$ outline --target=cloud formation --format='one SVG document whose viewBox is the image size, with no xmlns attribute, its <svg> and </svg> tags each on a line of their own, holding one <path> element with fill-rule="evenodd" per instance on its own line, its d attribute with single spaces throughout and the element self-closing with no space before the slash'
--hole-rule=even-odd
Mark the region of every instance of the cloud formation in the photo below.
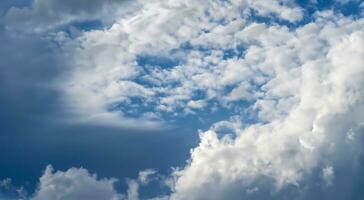
<svg viewBox="0 0 364 200">
<path fill-rule="evenodd" d="M 229 104 L 240 100 L 251 101 L 263 94 L 255 90 L 256 85 L 266 82 L 265 77 L 255 76 L 257 72 L 241 57 L 248 45 L 243 42 L 244 33 L 243 28 L 250 25 L 249 19 L 254 11 L 261 16 L 267 17 L 272 16 L 293 22 L 301 19 L 303 14 L 302 10 L 286 2 L 275 2 L 272 7 L 266 7 L 266 2 L 262 1 L 214 1 L 201 3 L 194 1 L 187 2 L 181 1 L 139 1 L 140 9 L 130 16 L 122 18 L 108 29 L 96 31 L 88 31 L 75 40 L 65 35 L 53 38 L 63 45 L 66 52 L 73 56 L 68 60 L 73 60 L 74 72 L 65 81 L 65 91 L 68 95 L 69 104 L 75 106 L 74 110 L 87 116 L 93 115 L 106 116 L 118 114 L 120 117 L 145 119 L 151 121 L 163 121 L 163 115 L 174 116 L 192 114 L 207 107 L 213 103 L 218 107 L 232 108 Z M 273 40 L 284 40 L 284 27 Z M 262 31 L 268 27 L 258 24 Z M 289 20 L 281 13 L 289 13 Z M 154 64 L 152 59 L 161 61 Z M 175 61 L 167 63 L 169 58 Z"/>
<path fill-rule="evenodd" d="M 247 50 L 245 60 L 256 58 L 255 66 L 261 68 L 263 72 L 271 72 L 271 79 L 263 87 L 265 95 L 259 98 L 254 105 L 258 108 L 258 116 L 266 123 L 247 126 L 236 129 L 236 134 L 219 137 L 218 132 L 211 130 L 200 133 L 201 141 L 199 146 L 192 151 L 191 160 L 185 168 L 176 172 L 177 179 L 171 199 L 219 199 L 228 196 L 234 199 L 244 196 L 248 198 L 262 198 L 251 194 L 252 189 L 257 190 L 270 186 L 270 192 L 280 190 L 292 185 L 302 187 L 301 183 L 310 178 L 315 169 L 322 168 L 324 182 L 328 185 L 332 184 L 335 168 L 322 166 L 343 162 L 340 155 L 348 156 L 354 160 L 360 147 L 353 144 L 348 135 L 351 129 L 359 130 L 363 125 L 363 105 L 364 91 L 363 87 L 364 39 L 363 20 L 354 21 L 350 19 L 338 17 L 336 22 L 331 21 L 334 16 L 330 13 L 318 13 L 316 21 L 292 31 L 284 30 L 285 39 L 278 43 L 266 38 L 278 33 L 282 33 L 282 29 L 260 27 L 260 33 L 255 33 L 253 38 L 245 38 L 256 41 L 259 45 Z M 260 54 L 251 54 L 251 50 Z"/>
<path fill-rule="evenodd" d="M 328 188 L 334 186 L 341 165 L 354 166 L 362 154 L 361 140 L 364 122 L 364 19 L 347 16 L 331 10 L 313 12 L 311 22 L 305 22 L 304 9 L 290 1 L 240 0 L 221 1 L 171 0 L 153 1 L 139 0 L 130 15 L 119 17 L 108 29 L 84 31 L 76 38 L 65 31 L 48 35 L 48 39 L 57 44 L 72 67 L 71 71 L 58 80 L 59 87 L 64 91 L 64 103 L 79 121 L 128 125 L 142 123 L 146 127 L 157 127 L 164 123 L 169 123 L 179 117 L 227 110 L 229 117 L 212 125 L 208 131 L 200 131 L 200 144 L 191 151 L 191 157 L 184 167 L 174 170 L 167 181 L 172 194 L 156 198 L 173 200 L 206 199 L 306 199 L 305 191 L 315 188 Z M 148 177 L 157 172 L 153 171 L 141 172 L 137 180 L 130 180 L 127 195 L 119 195 L 113 187 L 114 179 L 99 180 L 85 170 L 73 168 L 65 172 L 53 172 L 49 166 L 40 180 L 40 185 L 33 199 L 81 199 L 99 197 L 95 199 L 139 199 L 138 186 L 148 184 Z M 21 11 L 33 17 L 38 15 L 42 1 L 35 1 L 32 8 Z M 19 15 L 20 10 L 9 10 L 6 17 Z M 73 19 L 60 22 L 58 18 L 50 25 L 70 23 Z M 76 9 L 85 7 L 69 6 Z M 88 15 L 79 19 L 88 19 Z"/>
<path fill-rule="evenodd" d="M 86 169 L 82 169 L 72 168 L 64 172 L 60 171 L 54 172 L 52 166 L 47 166 L 44 173 L 40 179 L 39 187 L 35 194 L 31 199 L 34 200 L 46 200 L 50 199 L 59 200 L 78 200 L 82 199 L 107 200 L 116 200 L 122 198 L 117 193 L 114 188 L 115 179 L 104 179 L 98 180 L 96 176 L 89 173 Z"/>
<path fill-rule="evenodd" d="M 163 122 L 165 114 L 173 117 L 186 114 L 194 114 L 204 109 L 226 108 L 234 115 L 240 116 L 239 122 L 231 128 L 233 134 L 224 136 L 214 129 L 200 133 L 201 143 L 191 152 L 191 160 L 184 169 L 175 171 L 172 199 L 220 199 L 224 197 L 236 198 L 242 196 L 253 198 L 256 192 L 266 187 L 271 192 L 293 185 L 298 186 L 316 170 L 321 171 L 324 180 L 328 185 L 334 176 L 335 163 L 341 161 L 337 155 L 354 153 L 358 147 L 347 140 L 347 131 L 361 127 L 363 108 L 363 58 L 364 50 L 363 19 L 355 20 L 330 11 L 315 12 L 313 22 L 291 29 L 284 24 L 274 23 L 275 17 L 292 22 L 301 21 L 303 13 L 300 8 L 283 1 L 268 8 L 265 1 L 210 1 L 206 3 L 175 1 L 163 1 L 153 2 L 139 1 L 144 5 L 133 17 L 122 18 L 109 29 L 87 32 L 80 38 L 66 42 L 66 49 L 76 55 L 75 64 L 76 68 L 65 88 L 69 98 L 77 108 L 95 113 L 107 110 L 109 114 L 118 114 L 125 117 L 134 116 L 143 119 L 145 114 Z M 179 61 L 168 66 L 137 59 L 146 55 L 150 57 L 171 58 Z M 252 13 L 268 18 L 273 24 L 250 21 Z M 246 124 L 245 112 L 254 117 L 260 123 Z"/>
<path fill-rule="evenodd" d="M 53 166 L 48 165 L 39 180 L 39 184 L 38 188 L 30 199 L 33 200 L 47 200 L 51 199 L 58 200 L 79 200 L 83 199 L 96 200 L 139 200 L 139 186 L 147 184 L 151 181 L 151 176 L 157 172 L 155 170 L 149 169 L 139 172 L 139 175 L 137 179 L 128 179 L 128 190 L 126 195 L 119 194 L 115 189 L 114 184 L 118 180 L 114 178 L 106 179 L 108 178 L 98 179 L 96 174 L 90 174 L 85 168 L 71 168 L 66 171 L 54 171 Z M 5 181 L 9 182 L 5 179 L 1 184 Z"/>
</svg>

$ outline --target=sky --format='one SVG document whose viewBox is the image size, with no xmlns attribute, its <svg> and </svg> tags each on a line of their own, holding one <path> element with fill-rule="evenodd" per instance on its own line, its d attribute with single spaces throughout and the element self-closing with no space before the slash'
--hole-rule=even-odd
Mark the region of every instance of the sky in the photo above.
<svg viewBox="0 0 364 200">
<path fill-rule="evenodd" d="M 266 200 L 319 200 L 363 200 L 364 172 L 364 2 L 359 0 L 64 0 L 0 0 L 0 200 L 226 200 Z"/>
</svg>

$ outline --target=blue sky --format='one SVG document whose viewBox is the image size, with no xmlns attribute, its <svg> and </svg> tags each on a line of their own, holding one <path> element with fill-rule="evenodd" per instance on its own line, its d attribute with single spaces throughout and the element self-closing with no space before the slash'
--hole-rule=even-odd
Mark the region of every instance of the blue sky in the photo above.
<svg viewBox="0 0 364 200">
<path fill-rule="evenodd" d="M 364 182 L 362 144 L 364 118 L 364 3 L 359 0 L 300 0 L 296 1 L 236 0 L 187 1 L 177 0 L 134 1 L 128 0 L 64 0 L 5 0 L 0 3 L 0 150 L 0 199 L 9 200 L 14 199 L 41 200 L 45 199 L 74 200 L 87 199 L 108 200 L 168 199 L 172 200 L 201 199 L 362 199 L 362 186 Z"/>
</svg>

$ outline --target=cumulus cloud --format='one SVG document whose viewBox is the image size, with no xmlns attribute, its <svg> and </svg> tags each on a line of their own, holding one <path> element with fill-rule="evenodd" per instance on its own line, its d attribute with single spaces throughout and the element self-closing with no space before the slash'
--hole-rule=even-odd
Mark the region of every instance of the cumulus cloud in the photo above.
<svg viewBox="0 0 364 200">
<path fill-rule="evenodd" d="M 363 112 L 363 61 L 364 48 L 363 19 L 355 20 L 330 11 L 315 12 L 313 22 L 293 28 L 277 23 L 264 23 L 251 21 L 252 10 L 263 17 L 276 17 L 293 22 L 303 19 L 302 9 L 285 1 L 275 1 L 272 7 L 267 7 L 266 1 L 212 1 L 201 3 L 194 1 L 140 1 L 143 7 L 131 17 L 122 18 L 109 29 L 87 32 L 79 38 L 66 42 L 65 48 L 76 56 L 74 63 L 76 68 L 64 87 L 67 95 L 66 101 L 71 102 L 83 112 L 95 111 L 102 112 L 116 104 L 116 108 L 108 112 L 125 116 L 137 116 L 146 111 L 150 112 L 162 120 L 165 115 L 174 116 L 195 113 L 215 105 L 229 110 L 231 116 L 240 114 L 240 121 L 219 123 L 210 130 L 200 133 L 201 143 L 192 151 L 190 161 L 183 169 L 174 171 L 174 182 L 170 199 L 220 199 L 224 197 L 235 198 L 242 196 L 261 195 L 261 191 L 280 191 L 289 186 L 296 186 L 313 176 L 314 171 L 340 161 L 340 155 L 355 152 L 357 147 L 347 140 L 347 132 L 360 126 Z M 175 58 L 179 61 L 165 67 L 162 63 L 146 65 L 137 60 L 142 55 Z M 316 176 L 322 176 L 327 185 L 332 180 L 331 168 L 326 168 Z M 259 123 L 253 124 L 242 123 L 245 117 L 242 113 L 251 113 Z M 224 123 L 232 134 L 219 134 L 219 128 Z M 131 188 L 138 188 L 132 181 Z"/>
<path fill-rule="evenodd" d="M 144 117 L 144 113 L 153 113 L 153 122 L 163 121 L 164 116 L 178 116 L 216 110 L 210 109 L 212 104 L 229 110 L 233 115 L 245 112 L 246 108 L 239 106 L 242 101 L 254 105 L 250 108 L 258 110 L 260 119 L 268 120 L 283 115 L 297 100 L 295 92 L 301 81 L 299 76 L 302 64 L 324 55 L 319 51 L 326 51 L 326 44 L 308 29 L 322 28 L 319 23 L 311 24 L 300 32 L 293 33 L 285 26 L 251 22 L 253 13 L 270 19 L 275 18 L 288 19 L 279 15 L 286 12 L 295 13 L 299 16 L 303 15 L 303 9 L 288 1 L 274 1 L 272 7 L 267 7 L 267 1 L 213 1 L 206 3 L 175 1 L 138 1 L 140 8 L 131 15 L 119 18 L 109 29 L 85 32 L 82 36 L 74 40 L 66 36 L 60 41 L 71 62 L 75 69 L 63 82 L 66 95 L 66 104 L 71 105 L 73 111 L 89 116 L 101 116 L 96 118 L 101 121 L 103 116 L 116 119 L 119 117 L 126 121 L 130 118 Z M 333 13 L 323 11 L 316 16 L 331 23 L 327 18 L 334 18 Z M 169 58 L 177 61 L 165 65 L 163 61 Z M 289 21 L 298 21 L 303 17 L 291 17 Z M 274 99 L 283 94 L 290 98 Z M 148 64 L 152 59 L 161 61 Z"/>
<path fill-rule="evenodd" d="M 29 198 L 32 200 L 47 200 L 51 199 L 58 200 L 79 200 L 83 199 L 96 200 L 139 200 L 139 187 L 148 184 L 152 179 L 152 175 L 156 173 L 156 171 L 151 169 L 140 171 L 137 179 L 128 179 L 128 190 L 126 195 L 119 194 L 115 189 L 114 185 L 117 179 L 113 178 L 106 178 L 100 179 L 94 174 L 89 173 L 87 169 L 81 168 L 71 168 L 66 171 L 54 171 L 53 166 L 48 165 L 39 180 L 39 185 L 37 191 Z"/>
<path fill-rule="evenodd" d="M 113 185 L 117 179 L 102 179 L 98 180 L 96 175 L 90 174 L 86 169 L 80 168 L 71 168 L 64 172 L 60 171 L 54 172 L 52 166 L 47 166 L 42 176 L 37 190 L 31 200 L 46 200 L 50 199 L 61 200 L 78 200 L 82 199 L 109 200 L 114 200 L 121 199 L 121 197 L 115 190 Z"/>
<path fill-rule="evenodd" d="M 258 15 L 268 17 L 272 15 L 283 20 L 296 21 L 301 20 L 302 10 L 287 1 L 275 1 L 273 7 L 267 7 L 265 1 L 211 1 L 207 2 L 187 1 L 138 1 L 139 9 L 132 14 L 121 18 L 108 29 L 96 31 L 88 31 L 76 39 L 62 37 L 62 41 L 56 38 L 70 57 L 71 65 L 75 66 L 73 73 L 64 80 L 64 88 L 67 95 L 66 101 L 79 113 L 86 113 L 86 116 L 105 113 L 109 115 L 115 113 L 124 119 L 130 117 L 141 117 L 145 112 L 154 113 L 153 120 L 162 121 L 164 115 L 175 116 L 191 114 L 208 109 L 210 103 L 218 101 L 220 107 L 231 108 L 230 103 L 238 100 L 252 101 L 263 94 L 255 89 L 255 85 L 264 83 L 266 74 L 257 75 L 259 69 L 252 67 L 252 63 L 240 58 L 246 46 L 245 41 L 250 34 L 255 36 L 254 31 L 258 31 L 264 37 L 264 31 L 269 28 L 262 25 L 253 26 L 248 21 L 254 10 Z M 289 35 L 284 28 L 273 27 L 271 32 L 275 34 L 265 39 L 269 42 L 284 42 Z M 147 64 L 152 59 L 157 60 L 167 60 L 171 58 L 178 61 L 165 65 L 161 63 Z M 297 13 L 293 15 L 281 16 L 283 12 Z M 251 31 L 243 28 L 250 27 Z M 239 94 L 244 90 L 246 94 Z"/>
<path fill-rule="evenodd" d="M 326 165 L 328 161 L 340 163 L 340 154 L 355 158 L 352 152 L 361 147 L 345 142 L 346 134 L 351 128 L 360 127 L 362 123 L 363 103 L 363 66 L 364 43 L 363 20 L 354 21 L 347 19 L 341 19 L 336 25 L 327 21 L 323 22 L 314 22 L 298 29 L 291 33 L 291 39 L 283 43 L 269 47 L 262 46 L 265 57 L 257 66 L 265 67 L 267 61 L 272 68 L 273 78 L 265 86 L 266 95 L 262 99 L 269 99 L 274 97 L 274 103 L 266 107 L 258 106 L 268 123 L 251 125 L 246 128 L 240 128 L 234 138 L 228 135 L 220 139 L 216 130 L 202 131 L 200 145 L 192 151 L 190 163 L 182 170 L 174 172 L 178 178 L 174 187 L 175 191 L 171 199 L 219 199 L 234 194 L 240 196 L 249 195 L 250 188 L 266 187 L 265 183 L 270 183 L 271 187 L 280 190 L 290 185 L 295 185 L 299 186 L 302 181 L 309 178 L 315 169 Z M 317 57 L 312 59 L 300 59 L 300 54 L 305 52 L 300 47 L 303 39 L 315 33 L 315 39 L 324 43 L 321 51 L 314 51 Z M 290 67 L 280 62 L 280 56 L 270 57 L 270 52 L 280 52 L 281 45 L 290 45 L 292 50 L 290 57 L 296 57 L 298 65 Z M 331 185 L 334 177 L 333 166 L 323 168 L 322 173 L 325 184 Z M 289 84 L 289 80 L 284 75 L 298 69 L 299 72 L 292 73 L 289 78 L 299 80 L 299 85 L 282 90 L 283 84 Z M 246 192 L 242 190 L 230 191 L 238 185 L 242 188 L 247 188 Z M 305 48 L 310 48 L 311 43 L 305 42 Z M 313 48 L 318 44 L 311 40 Z M 273 117 L 266 118 L 267 114 Z M 284 107 L 280 106 L 281 101 Z"/>
<path fill-rule="evenodd" d="M 327 186 L 335 184 L 336 166 L 349 158 L 354 163 L 360 153 L 360 146 L 355 138 L 362 133 L 364 106 L 364 20 L 347 17 L 332 11 L 315 12 L 310 23 L 289 27 L 276 21 L 285 20 L 292 23 L 298 23 L 304 18 L 302 9 L 289 1 L 242 1 L 238 0 L 224 1 L 152 1 L 140 0 L 138 10 L 131 15 L 121 17 L 108 29 L 86 31 L 76 38 L 69 37 L 65 32 L 57 33 L 65 37 L 50 37 L 61 46 L 73 69 L 59 83 L 65 93 L 64 102 L 82 121 L 120 121 L 135 123 L 141 121 L 155 123 L 183 115 L 213 111 L 212 106 L 228 110 L 231 118 L 214 124 L 209 130 L 200 132 L 200 144 L 191 151 L 191 157 L 185 167 L 174 170 L 169 181 L 173 194 L 160 198 L 177 200 L 190 199 L 268 199 L 273 193 L 288 198 L 283 192 L 292 186 L 299 192 L 309 181 L 318 178 Z M 124 198 L 139 199 L 138 186 L 148 183 L 148 177 L 156 171 L 141 172 L 137 180 L 128 180 L 129 189 L 126 196 L 120 197 L 112 187 L 113 179 L 98 180 L 83 169 L 71 169 L 65 172 L 54 172 L 48 167 L 41 179 L 39 188 L 34 198 L 67 199 L 85 197 L 96 192 L 100 199 Z M 253 15 L 265 18 L 270 22 L 254 21 Z M 247 122 L 245 113 L 254 117 L 254 122 Z M 155 57 L 162 62 L 149 62 Z M 164 62 L 172 58 L 178 62 Z"/>
</svg>

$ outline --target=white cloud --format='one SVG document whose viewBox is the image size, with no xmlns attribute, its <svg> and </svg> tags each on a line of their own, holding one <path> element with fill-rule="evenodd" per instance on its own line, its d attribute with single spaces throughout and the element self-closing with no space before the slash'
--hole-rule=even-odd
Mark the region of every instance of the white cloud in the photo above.
<svg viewBox="0 0 364 200">
<path fill-rule="evenodd" d="M 313 171 L 338 162 L 342 159 L 339 155 L 351 155 L 347 152 L 358 152 L 352 149 L 359 148 L 346 139 L 348 131 L 360 125 L 364 109 L 362 100 L 364 96 L 363 86 L 364 20 L 354 20 L 329 11 L 315 13 L 314 21 L 303 26 L 291 29 L 280 24 L 270 25 L 248 21 L 246 12 L 253 8 L 263 16 L 280 15 L 284 19 L 300 20 L 302 14 L 299 8 L 283 7 L 278 2 L 269 11 L 262 0 L 254 3 L 212 1 L 205 4 L 188 4 L 178 1 L 160 1 L 152 5 L 144 1 L 144 7 L 134 17 L 121 19 L 110 29 L 88 32 L 78 39 L 79 48 L 74 51 L 77 56 L 77 66 L 66 90 L 70 94 L 68 98 L 83 102 L 87 99 L 95 100 L 95 104 L 84 104 L 86 110 L 94 108 L 102 111 L 109 103 L 122 103 L 127 108 L 133 106 L 129 98 L 136 97 L 152 106 L 152 112 L 157 116 L 161 113 L 174 115 L 185 114 L 178 112 L 181 108 L 188 113 L 195 113 L 200 109 L 209 106 L 211 101 L 230 110 L 232 115 L 236 115 L 235 110 L 251 112 L 260 123 L 248 125 L 238 121 L 218 123 L 209 130 L 200 134 L 201 142 L 192 152 L 190 160 L 184 168 L 174 172 L 173 192 L 169 198 L 178 200 L 185 199 L 211 199 L 234 198 L 256 195 L 268 187 L 269 192 L 284 190 L 288 186 L 293 185 L 299 188 L 301 183 L 313 176 Z M 142 54 L 165 56 L 172 56 L 172 52 L 176 52 L 174 56 L 180 60 L 174 67 L 152 66 L 148 69 L 139 65 L 137 57 Z M 135 83 L 139 89 L 111 87 L 122 82 Z M 137 196 L 138 183 L 131 181 L 130 196 Z M 333 175 L 327 169 L 322 172 L 323 180 L 327 184 Z M 238 100 L 248 100 L 251 104 L 243 105 Z M 233 133 L 225 135 L 220 133 L 221 130 Z M 106 88 L 114 88 L 109 96 Z M 191 47 L 182 47 L 187 42 Z"/>
<path fill-rule="evenodd" d="M 144 185 L 149 183 L 151 180 L 151 176 L 157 173 L 157 171 L 152 169 L 145 169 L 147 170 L 140 171 L 139 174 L 138 179 L 140 183 Z"/>
<path fill-rule="evenodd" d="M 252 9 L 262 16 L 269 17 L 273 16 L 292 22 L 300 21 L 303 16 L 302 10 L 288 1 L 179 1 L 149 1 L 139 0 L 139 9 L 131 16 L 123 16 L 108 29 L 84 32 L 79 38 L 56 37 L 74 68 L 65 78 L 60 81 L 65 94 L 65 102 L 81 120 L 88 121 L 114 122 L 123 121 L 123 125 L 140 123 L 140 116 L 149 116 L 144 123 L 150 123 L 149 118 L 162 119 L 163 113 L 171 116 L 191 114 L 214 105 L 228 109 L 232 115 L 241 115 L 228 120 L 218 122 L 207 131 L 200 133 L 201 143 L 192 150 L 190 160 L 184 168 L 173 172 L 172 195 L 168 199 L 234 199 L 256 194 L 268 187 L 269 192 L 284 190 L 288 185 L 298 187 L 318 169 L 326 184 L 333 182 L 335 164 L 340 162 L 342 155 L 356 157 L 347 152 L 359 152 L 349 133 L 361 126 L 364 113 L 364 28 L 364 20 L 345 17 L 332 11 L 316 12 L 312 22 L 297 28 L 291 28 L 278 24 L 271 25 L 249 21 Z M 81 187 L 79 181 L 91 181 L 91 187 L 101 187 L 104 195 L 116 195 L 112 187 L 113 180 L 98 180 L 83 169 L 71 169 L 66 172 L 54 172 L 47 168 L 35 197 L 42 196 L 62 199 L 64 194 L 83 195 L 90 189 Z M 141 55 L 171 57 L 179 61 L 173 66 L 143 66 L 138 59 Z M 128 199 L 139 199 L 138 186 L 148 183 L 148 178 L 155 171 L 141 173 L 138 180 L 129 180 Z M 255 117 L 258 123 L 248 124 L 242 122 L 247 112 Z M 76 185 L 71 189 L 64 185 L 64 180 Z M 112 105 L 117 105 L 120 109 L 110 110 Z M 243 104 L 238 100 L 247 100 L 248 104 Z M 72 175 L 82 177 L 74 181 Z M 128 117 L 134 113 L 137 117 Z"/>
<path fill-rule="evenodd" d="M 88 116 L 97 113 L 104 113 L 110 105 L 119 104 L 127 108 L 131 106 L 133 98 L 137 98 L 144 103 L 137 105 L 139 114 L 145 110 L 155 113 L 157 117 L 167 113 L 175 116 L 196 113 L 195 111 L 207 106 L 210 100 L 221 102 L 220 106 L 226 107 L 229 102 L 244 99 L 252 100 L 258 98 L 261 94 L 250 86 L 263 80 L 263 76 L 257 76 L 257 70 L 247 62 L 236 55 L 232 55 L 224 60 L 223 59 L 228 50 L 232 54 L 242 54 L 244 50 L 240 49 L 239 45 L 244 46 L 260 34 L 264 39 L 258 41 L 266 43 L 283 43 L 291 36 L 286 28 L 276 27 L 269 28 L 263 25 L 257 25 L 259 34 L 246 34 L 252 27 L 247 21 L 251 14 L 251 10 L 255 10 L 260 15 L 268 17 L 274 15 L 285 20 L 296 21 L 301 19 L 302 11 L 295 5 L 286 1 L 277 1 L 268 7 L 265 1 L 202 1 L 144 1 L 140 0 L 136 10 L 130 15 L 126 15 L 120 18 L 108 29 L 86 32 L 75 40 L 62 38 L 62 46 L 67 55 L 72 55 L 68 59 L 75 68 L 71 75 L 64 80 L 64 88 L 66 92 L 68 105 L 72 105 L 73 111 L 80 113 L 84 113 Z M 138 60 L 139 55 L 157 56 L 181 60 L 174 66 L 165 68 L 161 66 L 150 66 L 146 69 L 139 65 Z M 227 89 L 237 85 L 246 85 L 243 87 L 252 88 L 243 96 L 237 94 L 240 90 L 232 90 L 229 97 L 225 98 Z M 187 50 L 183 47 L 188 43 L 194 49 Z M 123 117 L 126 113 L 120 110 L 119 114 Z M 177 110 L 185 110 L 178 114 Z"/>
<path fill-rule="evenodd" d="M 187 103 L 187 107 L 194 109 L 200 109 L 206 106 L 206 104 L 203 100 L 199 100 L 195 101 L 192 100 Z"/>
<path fill-rule="evenodd" d="M 146 170 L 140 171 L 139 174 L 138 179 L 134 180 L 128 180 L 128 185 L 127 198 L 125 199 L 130 200 L 138 200 L 140 199 L 139 194 L 139 187 L 147 185 L 153 178 L 151 176 L 158 172 L 152 169 L 148 169 Z"/>
<path fill-rule="evenodd" d="M 139 198 L 139 184 L 134 180 L 130 180 L 128 183 L 128 188 L 129 188 L 127 192 L 127 200 L 138 200 Z"/>
<path fill-rule="evenodd" d="M 261 118 L 267 120 L 266 124 L 258 124 L 240 128 L 236 128 L 237 132 L 235 140 L 230 136 L 219 137 L 219 132 L 214 129 L 201 133 L 201 141 L 198 147 L 193 150 L 189 164 L 182 170 L 174 172 L 177 178 L 171 199 L 219 199 L 234 194 L 241 197 L 249 194 L 243 190 L 230 190 L 235 186 L 246 189 L 265 186 L 271 183 L 271 187 L 280 190 L 289 185 L 295 185 L 299 186 L 302 181 L 309 178 L 315 169 L 326 165 L 326 162 L 340 163 L 341 155 L 356 157 L 351 153 L 360 147 L 346 142 L 347 132 L 361 125 L 363 117 L 364 106 L 363 102 L 364 92 L 363 84 L 364 40 L 363 20 L 354 21 L 343 18 L 334 25 L 329 22 L 314 22 L 292 32 L 287 32 L 292 36 L 284 43 L 274 43 L 273 47 L 264 36 L 258 40 L 268 41 L 262 46 L 263 57 L 255 66 L 272 69 L 271 78 L 264 87 L 265 94 L 256 105 L 262 114 Z M 323 48 L 316 48 L 315 56 L 306 56 L 290 67 L 279 59 L 288 60 L 279 56 L 270 56 L 271 52 L 282 53 L 282 47 L 292 49 L 289 57 L 299 56 L 301 52 L 301 39 L 309 37 L 311 33 L 299 34 L 309 30 L 317 34 L 316 38 L 326 44 Z M 333 178 L 333 167 L 323 168 L 322 174 L 325 184 L 332 184 Z M 260 101 L 274 102 L 265 106 Z M 297 84 L 291 84 L 290 80 L 298 80 Z M 311 28 L 319 25 L 319 31 Z M 306 46 L 312 45 L 307 42 Z M 288 88 L 282 89 L 290 84 Z M 337 34 L 331 36 L 333 32 Z"/>
<path fill-rule="evenodd" d="M 46 170 L 40 179 L 40 182 L 37 190 L 31 200 L 47 200 L 51 199 L 58 200 L 79 200 L 83 199 L 106 200 L 117 200 L 123 197 L 117 193 L 114 188 L 114 184 L 117 179 L 97 179 L 96 175 L 89 173 L 86 169 L 80 168 L 71 168 L 64 172 L 60 171 L 54 172 L 52 166 L 47 166 Z"/>
<path fill-rule="evenodd" d="M 282 0 L 273 1 L 267 0 L 263 0 L 257 1 L 251 0 L 249 1 L 248 1 L 251 6 L 256 9 L 259 14 L 264 15 L 275 14 L 279 16 L 280 18 L 293 22 L 300 20 L 303 18 L 303 10 L 300 8 L 292 6 L 288 7 L 287 6 L 289 3 L 293 4 L 292 1 Z M 285 5 L 285 6 L 282 6 L 282 4 Z"/>
<path fill-rule="evenodd" d="M 66 171 L 54 171 L 53 167 L 49 165 L 45 169 L 44 173 L 40 178 L 40 182 L 38 188 L 30 199 L 33 200 L 47 200 L 51 199 L 58 200 L 82 200 L 86 199 L 91 200 L 139 200 L 139 187 L 147 184 L 154 178 L 152 177 L 157 171 L 150 169 L 140 171 L 137 179 L 130 179 L 127 181 L 128 187 L 127 194 L 123 195 L 117 192 L 113 185 L 118 180 L 114 178 L 106 179 L 108 178 L 98 179 L 96 174 L 90 174 L 87 169 L 81 168 L 71 168 Z"/>
</svg>

